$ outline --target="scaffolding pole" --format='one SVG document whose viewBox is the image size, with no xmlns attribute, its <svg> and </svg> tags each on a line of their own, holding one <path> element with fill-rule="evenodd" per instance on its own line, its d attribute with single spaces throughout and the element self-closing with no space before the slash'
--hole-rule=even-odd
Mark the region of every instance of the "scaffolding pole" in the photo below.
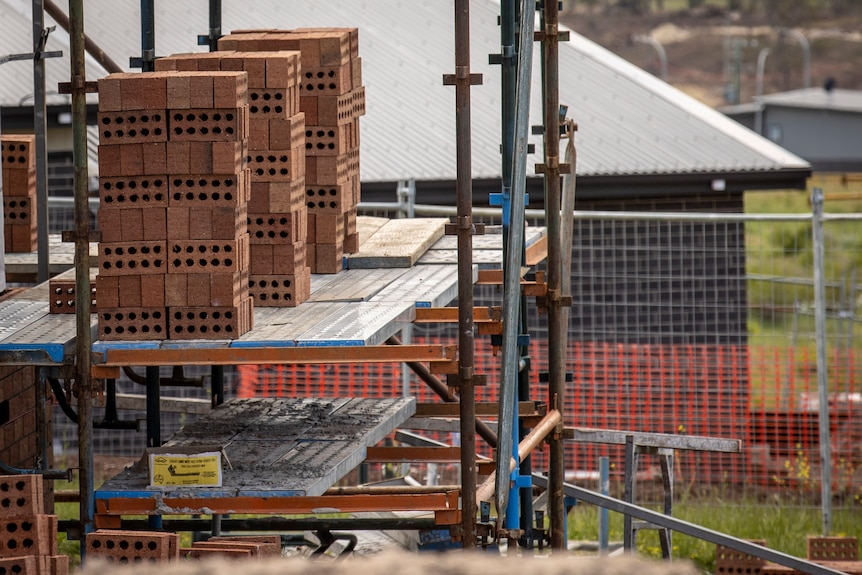
<svg viewBox="0 0 862 575">
<path fill-rule="evenodd" d="M 78 403 L 79 479 L 81 496 L 80 509 L 81 533 L 85 534 L 93 530 L 94 510 L 94 476 L 92 442 L 93 420 L 92 414 L 91 341 L 90 320 L 91 302 L 89 249 L 90 235 L 88 192 L 88 176 L 86 84 L 83 0 L 70 0 L 69 8 L 71 60 L 71 80 L 74 164 L 76 294 L 76 382 Z"/>
<path fill-rule="evenodd" d="M 544 164 L 542 168 L 545 178 L 545 208 L 548 239 L 547 288 L 549 374 L 548 393 L 549 407 L 564 413 L 564 352 L 562 341 L 564 327 L 561 310 L 561 237 L 560 214 L 561 201 L 560 131 L 561 123 L 559 97 L 559 4 L 554 0 L 545 0 L 543 4 L 542 33 L 542 51 L 544 110 Z M 551 547 L 556 550 L 566 549 L 567 536 L 563 485 L 564 473 L 564 448 L 561 434 L 556 432 L 550 435 L 549 466 L 549 507 Z"/>
<path fill-rule="evenodd" d="M 458 280 L 459 372 L 457 378 L 460 391 L 461 476 L 462 492 L 462 546 L 467 549 L 476 548 L 475 524 L 476 516 L 476 451 L 474 376 L 474 336 L 472 260 L 472 235 L 474 231 L 472 216 L 471 84 L 481 82 L 481 76 L 470 74 L 470 0 L 455 0 L 455 74 L 444 78 L 444 84 L 455 85 L 456 97 L 456 153 L 457 175 L 456 183 L 457 209 L 455 228 L 458 250 Z"/>
<path fill-rule="evenodd" d="M 510 494 L 510 485 L 517 486 L 517 476 L 513 479 L 509 472 L 509 462 L 513 455 L 518 438 L 516 403 L 520 361 L 520 350 L 518 337 L 521 326 L 520 318 L 521 292 L 520 282 L 524 235 L 526 172 L 526 161 L 529 130 L 530 89 L 532 72 L 534 4 L 531 0 L 525 0 L 521 13 L 520 37 L 517 70 L 517 88 L 514 105 L 514 144 L 512 148 L 511 200 L 503 199 L 504 211 L 508 203 L 509 209 L 507 240 L 505 246 L 506 254 L 504 262 L 503 342 L 497 459 L 497 483 L 495 488 L 499 516 L 506 514 L 505 528 L 511 529 L 519 527 L 517 488 Z M 513 505 L 507 508 L 508 501 Z"/>
</svg>

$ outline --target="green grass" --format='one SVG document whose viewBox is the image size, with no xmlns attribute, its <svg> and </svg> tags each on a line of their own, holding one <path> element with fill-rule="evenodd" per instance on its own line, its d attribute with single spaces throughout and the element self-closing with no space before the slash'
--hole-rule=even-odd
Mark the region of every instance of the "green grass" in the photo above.
<svg viewBox="0 0 862 575">
<path fill-rule="evenodd" d="M 673 513 L 675 517 L 704 527 L 745 539 L 764 539 L 768 547 L 799 557 L 806 557 L 806 536 L 821 534 L 821 516 L 818 508 L 789 506 L 775 502 L 767 503 L 756 501 L 727 502 L 715 497 L 708 502 L 684 502 L 675 504 Z M 715 545 L 696 538 L 675 532 L 673 536 L 673 558 L 689 559 L 703 572 L 714 572 Z M 596 507 L 582 504 L 575 507 L 569 515 L 569 536 L 574 539 L 585 540 L 596 540 L 598 531 L 598 511 Z M 833 536 L 855 536 L 862 539 L 862 522 L 858 519 L 859 509 L 846 508 L 833 511 Z M 653 531 L 640 531 L 637 537 L 637 553 L 660 560 L 661 554 L 657 533 Z M 609 532 L 611 541 L 623 541 L 623 515 L 611 512 L 609 516 Z"/>
<path fill-rule="evenodd" d="M 752 357 L 759 357 L 761 350 L 768 356 L 772 349 L 794 348 L 798 359 L 806 353 L 812 362 L 815 357 L 813 271 L 811 225 L 807 222 L 747 222 L 746 227 L 746 272 L 751 276 L 763 276 L 782 279 L 768 280 L 748 280 L 747 293 L 749 310 L 748 323 L 749 346 Z M 862 298 L 852 298 L 850 286 L 862 284 L 862 229 L 857 222 L 827 222 L 825 229 L 825 278 L 828 284 L 826 291 L 827 306 L 833 316 L 840 306 L 846 312 L 852 308 L 854 317 L 860 317 Z M 836 175 L 816 174 L 809 180 L 809 190 L 747 192 L 745 196 L 745 212 L 751 214 L 811 214 L 810 189 L 817 186 L 825 192 L 825 213 L 862 213 L 862 181 L 847 181 Z M 774 407 L 774 386 L 788 377 L 786 364 L 765 362 L 752 369 L 751 380 L 752 396 L 757 403 L 752 407 Z M 853 347 L 858 350 L 862 337 L 862 322 L 843 323 L 830 319 L 827 323 L 829 347 L 833 348 L 839 333 L 846 335 L 851 328 Z M 798 364 L 793 368 L 796 381 L 804 381 L 809 366 Z M 837 386 L 846 381 L 831 364 L 829 381 Z"/>
</svg>

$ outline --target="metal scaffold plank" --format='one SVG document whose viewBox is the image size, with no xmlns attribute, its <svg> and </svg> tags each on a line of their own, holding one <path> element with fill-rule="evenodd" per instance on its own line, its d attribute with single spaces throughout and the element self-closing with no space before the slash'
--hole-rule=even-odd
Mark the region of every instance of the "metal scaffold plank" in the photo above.
<svg viewBox="0 0 862 575">
<path fill-rule="evenodd" d="M 229 401 L 186 426 L 166 443 L 165 447 L 221 446 L 225 456 L 222 487 L 149 487 L 146 463 L 131 467 L 106 482 L 96 493 L 97 499 L 111 501 L 111 513 L 120 508 L 119 500 L 151 499 L 158 502 L 158 512 L 167 513 L 197 505 L 186 500 L 206 501 L 208 507 L 223 505 L 216 500 L 221 498 L 319 496 L 363 461 L 368 447 L 381 440 L 415 413 L 415 400 L 411 398 L 371 399 L 367 398 L 259 398 Z M 172 509 L 163 502 L 168 499 L 178 500 Z"/>
</svg>

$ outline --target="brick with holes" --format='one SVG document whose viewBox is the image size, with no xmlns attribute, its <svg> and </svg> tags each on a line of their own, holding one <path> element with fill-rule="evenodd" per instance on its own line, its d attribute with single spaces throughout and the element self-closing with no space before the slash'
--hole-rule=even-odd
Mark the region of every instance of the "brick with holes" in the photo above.
<svg viewBox="0 0 862 575">
<path fill-rule="evenodd" d="M 148 176 L 143 175 L 123 177 L 99 177 L 100 209 L 117 208 L 168 207 L 168 180 L 166 174 Z"/>
<path fill-rule="evenodd" d="M 5 558 L 26 555 L 50 555 L 55 553 L 57 532 L 56 527 L 56 516 L 41 514 L 9 516 L 0 518 L 0 557 Z"/>
<path fill-rule="evenodd" d="M 310 296 L 310 283 L 311 271 L 308 266 L 304 266 L 296 274 L 274 275 L 263 275 L 251 276 L 249 282 L 250 294 L 254 299 L 255 307 L 294 307 L 306 301 Z"/>
<path fill-rule="evenodd" d="M 145 242 L 114 242 L 110 243 L 100 242 L 99 247 L 99 275 L 121 275 L 130 273 L 137 274 L 162 274 L 167 272 L 168 268 L 167 255 L 168 257 L 166 241 L 149 241 Z"/>
<path fill-rule="evenodd" d="M 301 205 L 300 209 L 294 212 L 253 214 L 248 214 L 248 227 L 251 244 L 257 244 L 294 243 L 305 240 L 307 236 L 307 213 Z"/>
<path fill-rule="evenodd" d="M 98 112 L 97 123 L 99 127 L 99 145 L 120 144 L 129 144 L 145 142 L 164 142 L 168 140 L 167 119 L 167 112 L 165 108 L 157 110 L 144 110 L 126 109 L 114 112 Z"/>
<path fill-rule="evenodd" d="M 216 240 L 172 240 L 167 242 L 168 258 L 168 273 L 229 273 L 239 271 L 248 267 L 249 255 L 249 241 L 248 234 L 243 234 L 234 239 Z"/>
<path fill-rule="evenodd" d="M 251 329 L 253 324 L 253 304 L 251 298 L 246 298 L 238 306 L 176 307 L 170 309 L 168 324 L 170 333 L 170 339 L 236 339 Z"/>
<path fill-rule="evenodd" d="M 49 282 L 49 313 L 71 314 L 76 312 L 76 282 L 69 280 L 59 280 L 51 279 Z M 90 287 L 91 295 L 90 305 L 91 313 L 97 312 L 96 301 L 97 284 L 92 283 Z"/>
<path fill-rule="evenodd" d="M 250 198 L 250 175 L 247 169 L 234 173 L 221 174 L 181 175 L 176 175 L 168 177 L 169 187 L 169 207 L 190 207 L 198 205 L 227 206 L 237 206 L 247 203 Z"/>
<path fill-rule="evenodd" d="M 164 307 L 156 308 L 103 308 L 98 313 L 99 338 L 103 340 L 156 340 L 167 339 L 167 311 Z"/>
<path fill-rule="evenodd" d="M 86 535 L 86 552 L 88 557 L 96 558 L 111 563 L 122 564 L 167 562 L 171 556 L 170 550 L 172 535 L 167 533 L 112 530 L 97 530 Z"/>
<path fill-rule="evenodd" d="M 41 475 L 13 475 L 11 476 L 0 476 L 0 517 L 27 515 L 33 515 L 41 513 L 43 508 L 43 481 Z"/>
<path fill-rule="evenodd" d="M 52 575 L 50 571 L 45 571 L 42 567 L 41 557 L 30 555 L 25 556 L 11 557 L 0 560 L 0 575 L 42 575 L 43 572 L 47 575 Z"/>
</svg>

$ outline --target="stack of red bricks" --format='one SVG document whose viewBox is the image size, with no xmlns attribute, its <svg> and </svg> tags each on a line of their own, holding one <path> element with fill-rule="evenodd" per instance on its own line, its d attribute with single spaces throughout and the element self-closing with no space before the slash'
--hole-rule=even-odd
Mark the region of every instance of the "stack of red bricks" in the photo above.
<svg viewBox="0 0 862 575">
<path fill-rule="evenodd" d="M 36 189 L 35 152 L 35 135 L 14 135 L 4 134 L 0 140 L 0 153 L 2 153 L 2 169 L 5 252 L 31 252 L 37 250 Z"/>
<path fill-rule="evenodd" d="M 308 208 L 308 260 L 313 273 L 336 273 L 342 269 L 343 254 L 358 252 L 358 236 L 356 230 L 356 205 L 359 200 L 359 117 L 365 113 L 365 99 L 358 45 L 358 30 L 354 28 L 323 28 L 319 29 L 297 29 L 292 31 L 236 32 L 219 40 L 219 49 L 252 52 L 267 50 L 300 50 L 301 57 L 300 110 L 305 113 L 305 140 L 306 163 L 305 170 L 306 204 Z"/>
<path fill-rule="evenodd" d="M 262 559 L 281 556 L 281 539 L 279 535 L 249 535 L 245 536 L 220 536 L 212 537 L 205 541 L 198 541 L 193 543 L 191 548 L 185 548 L 181 550 L 181 556 L 190 559 L 205 559 L 213 557 L 232 559 Z"/>
<path fill-rule="evenodd" d="M 177 55 L 156 60 L 156 71 L 213 70 L 244 70 L 248 75 L 248 87 L 250 130 L 247 160 L 250 170 L 251 191 L 248 206 L 247 222 L 250 239 L 250 267 L 249 290 L 256 306 L 292 307 L 306 301 L 310 295 L 311 270 L 306 261 L 307 212 L 304 201 L 305 187 L 305 117 L 299 110 L 299 51 L 285 51 L 245 53 L 223 51 L 211 53 Z"/>
<path fill-rule="evenodd" d="M 0 476 L 0 573 L 18 573 L 30 575 L 67 575 L 69 571 L 69 556 L 58 554 L 57 545 L 58 516 L 44 514 L 43 480 L 41 475 L 16 475 L 14 476 Z"/>
<path fill-rule="evenodd" d="M 249 239 L 247 228 L 247 206 L 250 184 L 245 163 L 249 133 L 246 72 L 192 72 L 113 74 L 99 81 L 100 174 L 99 247 L 99 273 L 96 283 L 99 296 L 99 337 L 106 340 L 173 339 L 234 339 L 251 329 L 253 303 L 248 295 Z"/>
<path fill-rule="evenodd" d="M 178 560 L 180 556 L 179 534 L 166 532 L 146 531 L 112 530 L 101 529 L 86 534 L 86 556 L 107 562 L 121 564 L 156 563 Z"/>
</svg>

